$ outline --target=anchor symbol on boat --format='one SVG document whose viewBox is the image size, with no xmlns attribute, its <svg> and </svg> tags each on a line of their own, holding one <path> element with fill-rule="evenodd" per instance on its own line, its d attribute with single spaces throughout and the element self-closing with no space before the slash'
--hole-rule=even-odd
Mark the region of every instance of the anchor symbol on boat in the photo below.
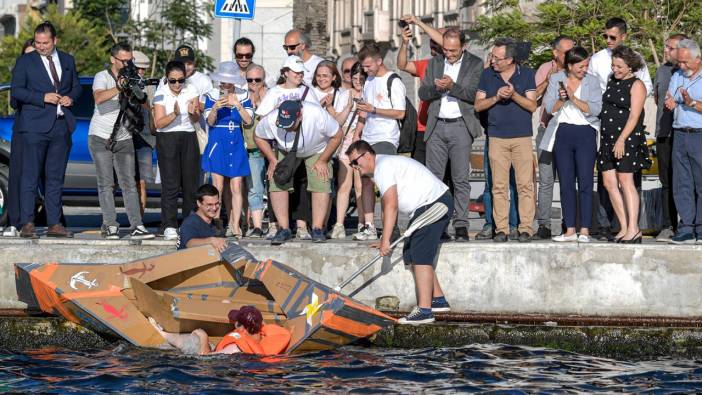
<svg viewBox="0 0 702 395">
<path fill-rule="evenodd" d="M 91 289 L 94 287 L 98 287 L 97 279 L 89 281 L 84 278 L 84 275 L 90 273 L 87 271 L 82 271 L 75 274 L 71 277 L 69 285 L 73 290 L 78 290 L 77 286 L 76 288 L 77 283 L 81 284 L 85 286 L 89 289 Z"/>
</svg>

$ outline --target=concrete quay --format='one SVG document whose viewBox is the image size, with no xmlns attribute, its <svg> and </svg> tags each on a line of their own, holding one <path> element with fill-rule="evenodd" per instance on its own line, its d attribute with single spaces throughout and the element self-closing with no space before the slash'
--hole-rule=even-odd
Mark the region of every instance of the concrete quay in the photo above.
<svg viewBox="0 0 702 395">
<path fill-rule="evenodd" d="M 675 317 L 697 319 L 702 317 L 702 246 L 691 245 L 675 246 L 657 243 L 626 245 L 607 243 L 578 244 L 543 242 L 496 244 L 492 242 L 472 241 L 468 243 L 447 243 L 442 246 L 437 268 L 439 277 L 453 311 L 483 314 L 527 314 L 635 317 Z M 8 239 L 0 241 L 0 309 L 26 308 L 17 298 L 14 282 L 14 262 L 120 263 L 175 251 L 174 243 L 161 240 L 141 241 L 118 240 L 114 241 L 75 238 L 70 240 L 41 239 L 37 240 Z M 241 244 L 260 259 L 275 259 L 290 265 L 315 280 L 333 287 L 375 256 L 366 242 L 343 241 L 320 244 L 294 241 L 279 247 L 271 247 L 268 242 L 243 240 Z M 377 297 L 392 295 L 400 299 L 400 310 L 408 311 L 414 304 L 415 298 L 411 273 L 402 265 L 399 247 L 392 257 L 378 263 L 343 290 L 363 303 L 373 306 Z"/>
</svg>

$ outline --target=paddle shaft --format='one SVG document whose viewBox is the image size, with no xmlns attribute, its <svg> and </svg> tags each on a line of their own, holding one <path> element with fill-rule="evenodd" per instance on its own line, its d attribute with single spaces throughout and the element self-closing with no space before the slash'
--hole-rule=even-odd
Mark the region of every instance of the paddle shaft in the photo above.
<svg viewBox="0 0 702 395">
<path fill-rule="evenodd" d="M 381 258 L 381 254 L 379 252 L 374 258 L 354 273 L 347 279 L 334 288 L 338 292 L 375 263 L 375 262 Z M 390 245 L 391 252 L 397 244 L 401 241 L 405 239 L 407 235 L 403 235 Z"/>
</svg>

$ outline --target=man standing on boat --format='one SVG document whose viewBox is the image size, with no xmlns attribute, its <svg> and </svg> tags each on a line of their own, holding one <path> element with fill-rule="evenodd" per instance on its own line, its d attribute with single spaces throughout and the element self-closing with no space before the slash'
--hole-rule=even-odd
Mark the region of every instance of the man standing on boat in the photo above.
<svg viewBox="0 0 702 395">
<path fill-rule="evenodd" d="M 442 203 L 448 207 L 447 213 L 439 220 L 416 230 L 404 243 L 403 258 L 405 264 L 410 265 L 414 276 L 417 301 L 417 305 L 409 315 L 400 319 L 398 323 L 415 325 L 434 322 L 433 312 L 450 312 L 450 307 L 445 298 L 435 273 L 434 267 L 438 253 L 441 235 L 445 231 L 454 210 L 453 199 L 447 187 L 430 171 L 415 160 L 401 156 L 391 155 L 377 155 L 369 143 L 361 139 L 351 144 L 346 153 L 350 160 L 351 167 L 359 171 L 362 177 L 372 178 L 382 195 L 383 229 L 394 229 L 398 211 L 410 215 L 410 224 L 420 215 L 436 203 Z M 380 242 L 372 245 L 380 250 L 382 256 L 391 255 L 391 232 L 383 232 Z"/>
</svg>

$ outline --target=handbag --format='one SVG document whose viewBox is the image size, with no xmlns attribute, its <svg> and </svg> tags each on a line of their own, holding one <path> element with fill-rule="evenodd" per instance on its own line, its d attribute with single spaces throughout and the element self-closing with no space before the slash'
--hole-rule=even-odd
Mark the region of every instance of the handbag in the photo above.
<svg viewBox="0 0 702 395">
<path fill-rule="evenodd" d="M 300 134 L 302 133 L 302 129 L 300 129 L 295 136 L 292 148 L 289 152 L 285 154 L 285 157 L 276 164 L 273 176 L 275 183 L 279 186 L 288 184 L 292 179 L 296 169 L 297 157 L 296 155 L 297 151 Z"/>
</svg>

